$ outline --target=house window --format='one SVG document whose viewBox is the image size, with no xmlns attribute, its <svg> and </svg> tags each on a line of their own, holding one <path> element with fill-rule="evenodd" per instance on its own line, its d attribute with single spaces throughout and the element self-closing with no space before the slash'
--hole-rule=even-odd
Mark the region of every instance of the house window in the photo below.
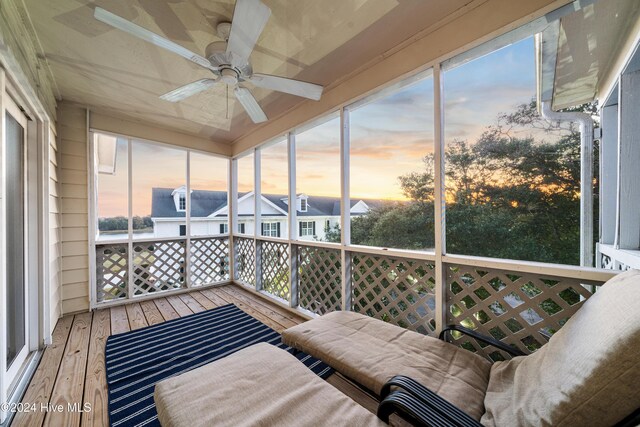
<svg viewBox="0 0 640 427">
<path fill-rule="evenodd" d="M 306 198 L 302 198 L 300 201 L 300 211 L 303 212 L 307 212 L 308 208 L 307 200 Z"/>
<path fill-rule="evenodd" d="M 219 224 L 219 230 L 220 234 L 224 234 L 228 233 L 228 224 L 224 223 L 223 224 Z"/>
<path fill-rule="evenodd" d="M 246 233 L 245 228 L 245 223 L 241 223 L 240 225 L 239 223 L 239 233 L 244 234 Z"/>
<path fill-rule="evenodd" d="M 280 223 L 278 222 L 266 222 L 262 223 L 262 234 L 263 236 L 272 237 L 280 237 Z"/>
<path fill-rule="evenodd" d="M 325 222 L 325 230 L 329 231 L 331 227 L 331 221 L 327 219 Z"/>
<path fill-rule="evenodd" d="M 182 236 L 186 236 L 186 225 L 179 225 L 179 235 Z"/>
<path fill-rule="evenodd" d="M 305 236 L 313 236 L 316 234 L 315 231 L 315 221 L 301 221 L 299 224 L 299 235 L 300 237 Z"/>
<path fill-rule="evenodd" d="M 181 211 L 185 211 L 186 209 L 186 195 L 182 194 L 180 194 L 179 197 L 179 203 L 178 210 Z"/>
</svg>

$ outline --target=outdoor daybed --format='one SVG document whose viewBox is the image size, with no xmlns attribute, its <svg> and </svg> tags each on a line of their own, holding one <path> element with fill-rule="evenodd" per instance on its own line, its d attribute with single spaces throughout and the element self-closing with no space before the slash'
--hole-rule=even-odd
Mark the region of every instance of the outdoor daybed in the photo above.
<svg viewBox="0 0 640 427">
<path fill-rule="evenodd" d="M 480 356 L 434 338 L 426 336 L 353 312 L 334 312 L 288 329 L 282 335 L 283 342 L 322 360 L 340 372 L 384 398 L 389 391 L 385 384 L 396 375 L 406 375 L 450 402 L 484 425 L 495 426 L 535 425 L 572 426 L 612 426 L 631 416 L 637 416 L 640 398 L 640 271 L 629 271 L 613 278 L 603 285 L 545 345 L 534 354 L 492 364 Z"/>
<path fill-rule="evenodd" d="M 323 380 L 287 351 L 266 343 L 261 343 L 246 348 L 226 357 L 181 375 L 159 382 L 156 386 L 154 395 L 159 421 L 163 427 L 236 426 L 258 425 L 263 426 L 379 426 L 385 425 L 373 414 Z"/>
</svg>

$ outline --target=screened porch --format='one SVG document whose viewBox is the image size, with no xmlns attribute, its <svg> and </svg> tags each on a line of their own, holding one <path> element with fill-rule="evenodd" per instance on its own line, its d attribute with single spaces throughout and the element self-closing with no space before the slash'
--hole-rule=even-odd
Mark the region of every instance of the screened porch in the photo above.
<svg viewBox="0 0 640 427">
<path fill-rule="evenodd" d="M 288 6 L 281 2 L 249 0 L 257 8 L 267 7 L 264 33 L 257 34 L 251 63 L 233 65 L 235 51 L 217 52 L 215 43 L 229 43 L 235 0 L 202 5 L 195 1 L 149 3 L 139 0 L 130 5 L 56 0 L 49 6 L 36 0 L 9 0 L 0 7 L 0 110 L 24 117 L 23 249 L 24 259 L 7 258 L 0 272 L 25 265 L 21 294 L 2 276 L 0 302 L 25 308 L 0 317 L 8 332 L 0 341 L 0 395 L 0 426 L 159 425 L 152 380 L 144 397 L 113 394 L 126 387 L 112 381 L 132 363 L 141 374 L 157 369 L 152 354 L 166 351 L 146 334 L 189 336 L 183 347 L 209 363 L 184 361 L 179 339 L 166 345 L 167 358 L 156 365 L 187 365 L 158 379 L 173 379 L 221 361 L 252 345 L 239 344 L 223 356 L 196 353 L 215 345 L 195 335 L 201 323 L 218 324 L 239 342 L 244 327 L 268 337 L 255 340 L 279 346 L 300 360 L 320 379 L 389 425 L 428 425 L 404 407 L 385 420 L 380 408 L 387 397 L 325 354 L 286 342 L 286 331 L 341 313 L 355 313 L 415 334 L 416 340 L 436 338 L 474 355 L 489 367 L 539 353 L 608 281 L 640 266 L 640 209 L 638 120 L 640 89 L 640 5 L 632 0 L 537 0 L 519 4 L 506 0 L 462 0 L 413 4 L 382 0 L 331 3 L 325 10 L 313 1 Z M 307 100 L 281 85 L 267 87 L 253 68 L 307 84 Z M 463 409 L 459 425 L 501 425 Z M 638 411 L 616 418 L 614 425 L 632 425 Z M 631 309 L 622 329 L 637 337 Z M 108 345 L 129 340 L 132 357 Z M 166 37 L 169 49 L 144 31 Z M 4 239 L 3 253 L 11 254 L 12 240 Z M 13 226 L 2 218 L 3 238 Z M 3 215 L 13 199 L 2 198 Z"/>
</svg>

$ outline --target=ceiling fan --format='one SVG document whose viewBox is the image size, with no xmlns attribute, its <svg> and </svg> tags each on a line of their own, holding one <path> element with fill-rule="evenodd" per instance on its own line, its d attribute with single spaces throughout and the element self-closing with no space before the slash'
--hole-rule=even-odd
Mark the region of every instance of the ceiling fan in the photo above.
<svg viewBox="0 0 640 427">
<path fill-rule="evenodd" d="M 232 88 L 237 99 L 255 123 L 267 121 L 267 116 L 249 90 L 241 84 L 247 81 L 256 86 L 319 101 L 323 90 L 322 86 L 292 79 L 264 74 L 254 74 L 249 58 L 259 37 L 263 30 L 271 14 L 271 10 L 259 0 L 237 0 L 233 16 L 233 25 L 228 22 L 222 22 L 217 25 L 218 34 L 224 41 L 210 43 L 206 48 L 204 57 L 121 17 L 99 7 L 95 8 L 94 17 L 98 20 L 120 30 L 179 55 L 211 71 L 214 76 L 193 82 L 162 95 L 161 99 L 172 102 L 177 102 L 203 91 L 217 84 L 225 84 Z"/>
</svg>

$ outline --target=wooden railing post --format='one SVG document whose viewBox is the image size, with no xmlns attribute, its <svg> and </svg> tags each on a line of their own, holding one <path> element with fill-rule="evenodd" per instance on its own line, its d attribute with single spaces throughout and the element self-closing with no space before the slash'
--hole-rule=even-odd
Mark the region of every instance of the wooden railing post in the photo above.
<svg viewBox="0 0 640 427">
<path fill-rule="evenodd" d="M 436 284 L 435 291 L 436 335 L 444 328 L 446 321 L 446 293 L 447 289 L 446 278 L 446 266 L 443 261 L 443 257 L 446 253 L 445 190 L 445 169 L 444 154 L 445 150 L 444 129 L 444 105 L 442 93 L 443 85 L 440 64 L 435 64 L 433 71 L 434 97 L 434 176 L 435 198 L 434 202 L 435 226 L 435 276 Z"/>
<path fill-rule="evenodd" d="M 299 297 L 298 282 L 298 261 L 297 246 L 291 243 L 297 238 L 297 214 L 296 173 L 296 142 L 294 132 L 289 132 L 287 136 L 288 168 L 288 197 L 289 201 L 288 206 L 288 239 L 289 243 L 288 247 L 289 253 L 289 303 L 290 307 L 295 308 L 298 306 Z"/>
<path fill-rule="evenodd" d="M 342 311 L 350 311 L 352 308 L 352 295 L 351 280 L 352 276 L 351 255 L 347 249 L 351 242 L 350 237 L 350 228 L 351 224 L 350 211 L 350 159 L 349 110 L 343 107 L 340 112 L 341 128 L 340 136 L 341 196 L 340 202 L 341 208 L 341 241 L 342 245 L 341 252 Z"/>
<path fill-rule="evenodd" d="M 261 241 L 257 239 L 261 234 L 261 153 L 260 148 L 256 148 L 254 152 L 254 230 L 255 256 L 255 287 L 257 291 L 261 291 L 263 289 L 262 282 L 262 248 Z"/>
</svg>

